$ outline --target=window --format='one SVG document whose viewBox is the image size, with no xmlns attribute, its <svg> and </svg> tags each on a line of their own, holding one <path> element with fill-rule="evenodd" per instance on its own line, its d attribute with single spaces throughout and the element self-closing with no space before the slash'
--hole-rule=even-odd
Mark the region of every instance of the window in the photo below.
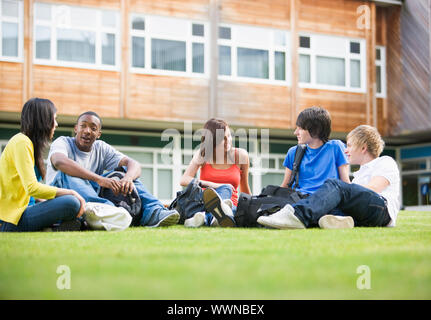
<svg viewBox="0 0 431 320">
<path fill-rule="evenodd" d="M 172 161 L 166 161 L 167 158 L 162 156 L 162 149 L 156 148 L 143 148 L 139 147 L 117 146 L 116 148 L 123 153 L 137 161 L 141 166 L 141 175 L 139 179 L 144 185 L 147 190 L 165 204 L 169 204 L 175 196 L 175 191 L 178 187 L 178 182 L 174 180 L 174 174 L 175 167 Z"/>
<path fill-rule="evenodd" d="M 219 45 L 219 74 L 222 75 L 231 75 L 231 48 L 232 47 L 228 46 Z"/>
<path fill-rule="evenodd" d="M 0 59 L 10 61 L 20 61 L 22 54 L 23 41 L 22 37 L 23 5 L 22 1 L 8 0 L 0 0 Z"/>
<path fill-rule="evenodd" d="M 235 80 L 278 84 L 287 85 L 288 77 L 287 67 L 288 55 L 287 45 L 288 41 L 288 35 L 287 31 L 247 26 L 221 26 L 218 33 L 219 73 L 220 78 L 226 80 Z"/>
<path fill-rule="evenodd" d="M 376 59 L 375 63 L 376 67 L 376 96 L 381 98 L 385 98 L 386 96 L 386 62 L 385 47 L 377 46 L 376 49 Z"/>
<path fill-rule="evenodd" d="M 299 39 L 300 39 L 300 43 L 299 47 L 304 48 L 310 48 L 310 37 L 300 36 Z"/>
<path fill-rule="evenodd" d="M 316 56 L 316 81 L 318 84 L 340 86 L 345 86 L 346 82 L 345 81 L 345 59 L 341 58 L 337 58 L 321 56 Z"/>
<path fill-rule="evenodd" d="M 119 15 L 116 11 L 43 3 L 36 3 L 34 9 L 34 54 L 35 62 L 41 64 L 49 64 L 81 67 L 90 68 L 113 69 L 118 69 L 120 52 L 119 23 Z"/>
<path fill-rule="evenodd" d="M 192 24 L 192 35 L 195 36 L 200 36 L 204 37 L 204 26 L 201 24 Z"/>
<path fill-rule="evenodd" d="M 152 38 L 151 41 L 152 54 L 151 57 L 152 63 L 151 65 L 153 69 L 167 70 L 176 71 L 186 71 L 186 43 L 182 41 L 156 39 Z"/>
<path fill-rule="evenodd" d="M 132 15 L 131 20 L 131 38 L 132 48 L 131 67 L 134 72 L 145 73 L 175 75 L 203 76 L 207 73 L 206 60 L 206 53 L 207 47 L 205 38 L 207 25 L 204 23 L 193 22 L 182 19 L 164 17 Z"/>
<path fill-rule="evenodd" d="M 318 35 L 301 35 L 299 38 L 299 46 L 298 50 L 299 56 L 299 81 L 301 87 L 359 92 L 365 92 L 365 40 L 354 40 L 342 37 Z"/>
<path fill-rule="evenodd" d="M 243 77 L 249 77 L 267 79 L 269 78 L 268 62 L 268 51 L 259 49 L 252 49 L 237 47 L 238 67 L 238 76 Z"/>
</svg>

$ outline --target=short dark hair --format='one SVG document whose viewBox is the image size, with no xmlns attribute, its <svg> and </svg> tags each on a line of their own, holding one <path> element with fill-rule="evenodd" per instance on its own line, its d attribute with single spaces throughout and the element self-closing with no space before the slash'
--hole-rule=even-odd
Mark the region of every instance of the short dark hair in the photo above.
<svg viewBox="0 0 431 320">
<path fill-rule="evenodd" d="M 98 119 L 100 123 L 100 127 L 102 127 L 102 121 L 99 115 L 96 113 L 92 111 L 87 111 L 78 116 L 77 120 L 77 124 L 79 122 L 80 118 L 86 115 L 89 115 L 94 116 Z"/>
<path fill-rule="evenodd" d="M 321 139 L 325 144 L 329 139 L 331 131 L 331 118 L 329 112 L 325 109 L 317 106 L 313 106 L 304 110 L 299 114 L 296 122 L 296 126 L 309 131 L 311 137 Z"/>
</svg>

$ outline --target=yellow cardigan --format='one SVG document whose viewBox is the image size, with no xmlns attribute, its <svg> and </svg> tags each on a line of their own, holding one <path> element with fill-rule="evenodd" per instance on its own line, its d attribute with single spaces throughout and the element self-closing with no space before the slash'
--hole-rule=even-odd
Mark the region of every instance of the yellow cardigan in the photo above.
<svg viewBox="0 0 431 320">
<path fill-rule="evenodd" d="M 34 170 L 35 163 L 34 156 L 34 149 L 32 141 L 25 134 L 19 133 L 10 139 L 0 157 L 0 220 L 2 220 L 17 225 L 23 213 L 27 207 L 31 196 L 42 199 L 51 199 L 55 197 L 57 191 L 56 187 L 49 186 L 38 182 Z"/>
</svg>

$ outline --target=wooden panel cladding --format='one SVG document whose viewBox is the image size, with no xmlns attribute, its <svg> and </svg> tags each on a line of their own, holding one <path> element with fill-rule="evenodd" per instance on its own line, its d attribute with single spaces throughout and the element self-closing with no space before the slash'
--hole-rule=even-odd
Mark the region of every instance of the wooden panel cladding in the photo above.
<svg viewBox="0 0 431 320">
<path fill-rule="evenodd" d="M 383 46 L 387 45 L 386 44 L 386 31 L 387 33 L 386 26 L 386 12 L 387 12 L 386 8 L 378 7 L 376 7 L 376 45 Z"/>
<path fill-rule="evenodd" d="M 235 23 L 269 27 L 283 29 L 290 29 L 290 1 L 282 0 L 262 0 L 258 1 L 254 0 L 220 0 L 220 6 L 221 10 L 220 15 L 220 23 Z"/>
<path fill-rule="evenodd" d="M 227 122 L 235 125 L 252 126 L 267 128 L 273 128 L 290 129 L 290 88 L 283 86 L 274 86 L 263 84 L 248 84 L 226 81 L 219 81 L 218 103 L 219 105 L 219 117 L 224 118 Z"/>
<path fill-rule="evenodd" d="M 429 1 L 423 0 L 404 2 L 402 10 L 392 7 L 388 13 L 387 50 L 387 73 L 388 115 L 388 122 L 391 135 L 395 135 L 424 130 L 429 130 L 431 121 L 431 89 L 430 80 L 431 76 L 430 37 L 430 25 L 431 27 Z"/>
<path fill-rule="evenodd" d="M 20 112 L 22 108 L 23 103 L 22 99 L 23 81 L 23 66 L 21 63 L 5 62 L 0 61 L 0 111 Z"/>
<path fill-rule="evenodd" d="M 298 31 L 317 32 L 327 34 L 360 38 L 365 38 L 365 28 L 358 28 L 357 22 L 361 15 L 361 13 L 358 14 L 357 9 L 362 5 L 369 5 L 369 1 L 339 0 L 300 0 L 298 4 Z"/>
<path fill-rule="evenodd" d="M 208 79 L 202 79 L 165 76 L 159 76 L 136 74 L 131 74 L 130 78 L 128 111 L 125 117 L 133 119 L 151 119 L 165 121 L 206 121 L 208 117 L 209 90 Z"/>
<path fill-rule="evenodd" d="M 54 0 L 44 0 L 41 2 L 51 3 L 61 5 L 83 6 L 84 7 L 93 7 L 107 9 L 120 9 L 120 7 L 121 1 L 115 0 L 60 0 L 62 1 Z M 36 0 L 33 2 L 37 2 Z"/>
<path fill-rule="evenodd" d="M 311 106 L 319 106 L 325 108 L 330 112 L 332 121 L 332 130 L 339 132 L 348 132 L 357 126 L 366 123 L 366 95 L 360 93 L 356 93 L 333 91 L 302 88 L 299 91 L 298 104 L 299 108 L 299 112 Z"/>
<path fill-rule="evenodd" d="M 387 123 L 386 118 L 387 120 L 387 109 L 385 105 L 385 101 L 386 99 L 381 98 L 377 98 L 377 128 L 379 132 L 383 135 L 384 135 L 388 132 Z"/>
<path fill-rule="evenodd" d="M 403 67 L 401 61 L 401 50 L 400 27 L 400 18 L 401 10 L 398 8 L 389 8 L 387 14 L 388 19 L 387 22 L 388 27 L 387 38 L 387 58 L 386 62 L 387 78 L 387 98 L 388 108 L 390 111 L 388 115 L 388 134 L 391 135 L 396 131 L 401 121 L 401 116 L 400 114 L 402 106 L 403 86 Z"/>
<path fill-rule="evenodd" d="M 165 0 L 161 1 L 147 0 L 129 0 L 130 10 L 132 12 L 150 14 L 192 19 L 207 20 L 209 19 L 209 12 L 210 0 Z"/>
<path fill-rule="evenodd" d="M 43 98 L 47 98 L 53 101 L 57 108 L 59 114 L 70 115 L 76 116 L 85 111 L 91 110 L 97 113 L 102 117 L 117 118 L 120 116 L 120 75 L 118 72 L 69 68 L 46 66 L 35 65 L 33 70 L 34 88 L 34 95 Z"/>
</svg>

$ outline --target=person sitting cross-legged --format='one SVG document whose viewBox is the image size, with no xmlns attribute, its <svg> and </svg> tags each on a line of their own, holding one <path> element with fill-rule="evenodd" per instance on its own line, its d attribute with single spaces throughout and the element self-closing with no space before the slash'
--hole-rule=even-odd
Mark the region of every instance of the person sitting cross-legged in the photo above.
<svg viewBox="0 0 431 320">
<path fill-rule="evenodd" d="M 47 183 L 56 186 L 76 190 L 88 202 L 98 202 L 113 205 L 110 201 L 99 196 L 98 191 L 100 187 L 109 188 L 115 193 L 130 194 L 135 186 L 142 203 L 142 217 L 139 225 L 152 227 L 167 226 L 176 224 L 180 217 L 176 210 L 167 210 L 161 202 L 149 192 L 138 179 L 141 174 L 141 168 L 138 162 L 124 155 L 105 142 L 99 139 L 101 135 L 102 120 L 96 113 L 89 111 L 80 115 L 74 128 L 76 136 L 72 137 L 61 136 L 52 143 L 48 157 L 47 174 Z M 104 172 L 113 170 L 119 166 L 127 169 L 125 176 L 120 180 L 105 177 Z"/>
<path fill-rule="evenodd" d="M 328 179 L 335 178 L 349 183 L 349 169 L 348 160 L 345 154 L 345 146 L 343 142 L 337 139 L 329 139 L 331 132 L 331 117 L 329 113 L 325 108 L 314 106 L 302 110 L 297 117 L 295 133 L 299 144 L 305 144 L 307 147 L 299 167 L 299 175 L 292 186 L 303 194 L 309 195 L 315 192 Z M 297 150 L 298 146 L 293 146 L 288 151 L 283 164 L 285 168 L 285 172 L 281 187 L 287 187 L 291 179 L 295 155 Z"/>
<path fill-rule="evenodd" d="M 234 217 L 238 203 L 238 187 L 243 193 L 251 194 L 250 188 L 248 182 L 249 158 L 248 152 L 245 149 L 233 147 L 231 131 L 227 122 L 222 119 L 211 118 L 206 122 L 202 131 L 200 150 L 196 152 L 184 173 L 181 179 L 180 184 L 185 187 L 191 183 L 200 169 L 199 182 L 200 186 L 205 188 L 202 195 L 202 200 L 205 210 L 197 213 L 185 220 L 184 226 L 188 227 L 200 227 L 204 225 L 211 226 L 232 227 L 236 226 Z"/>
<path fill-rule="evenodd" d="M 395 226 L 400 204 L 400 175 L 396 162 L 389 156 L 380 156 L 384 147 L 384 142 L 376 128 L 366 125 L 362 125 L 357 127 L 348 134 L 346 151 L 350 164 L 360 164 L 360 169 L 353 174 L 354 178 L 351 184 L 335 179 L 329 179 L 315 192 L 307 198 L 299 201 L 292 205 L 288 205 L 272 215 L 259 217 L 257 222 L 265 226 L 280 229 L 302 229 L 314 226 L 318 224 L 320 228 L 329 229 L 351 228 L 355 226 L 364 227 L 391 227 Z M 340 210 L 345 216 L 330 214 L 334 210 Z"/>
<path fill-rule="evenodd" d="M 79 219 L 84 214 L 85 201 L 78 193 L 72 190 L 49 186 L 42 183 L 46 171 L 43 159 L 43 154 L 46 146 L 51 141 L 57 126 L 57 110 L 52 101 L 35 97 L 28 100 L 24 105 L 21 112 L 21 132 L 13 136 L 8 142 L 0 157 L 0 232 L 20 232 L 41 231 L 50 227 L 54 231 L 80 231 L 81 223 Z"/>
</svg>

